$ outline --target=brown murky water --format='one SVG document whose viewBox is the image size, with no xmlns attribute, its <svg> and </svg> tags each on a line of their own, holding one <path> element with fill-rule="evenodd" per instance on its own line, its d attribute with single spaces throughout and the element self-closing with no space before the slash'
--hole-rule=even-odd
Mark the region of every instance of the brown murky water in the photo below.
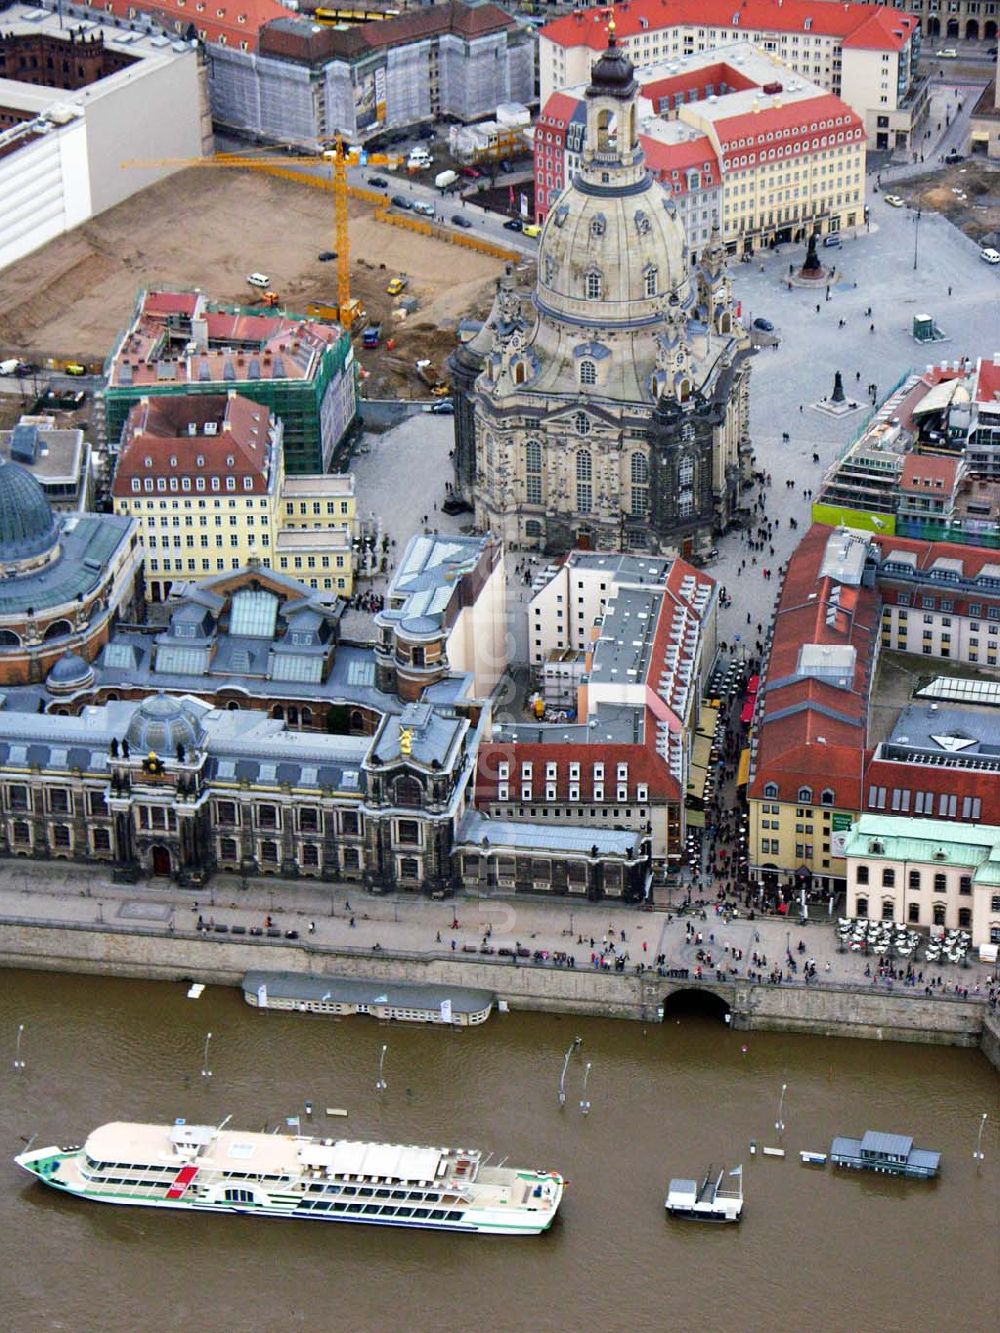
<svg viewBox="0 0 1000 1333">
<path fill-rule="evenodd" d="M 7 972 L 0 974 L 0 1234 L 3 1238 L 2 1325 L 5 1330 L 453 1330 L 672 1329 L 983 1330 L 996 1328 L 1000 1183 L 997 1076 L 978 1052 L 736 1032 L 696 1016 L 659 1027 L 524 1014 L 494 1017 L 482 1030 L 453 1033 L 253 1012 L 235 990 L 210 988 L 195 1002 L 177 985 Z M 300 1111 L 312 1100 L 317 1133 L 484 1146 L 522 1166 L 561 1169 L 572 1181 L 558 1223 L 545 1236 L 513 1240 L 293 1221 L 265 1221 L 99 1206 L 62 1197 L 27 1179 L 9 1159 L 36 1130 L 40 1143 L 77 1140 L 106 1119 L 223 1119 L 254 1129 Z M 801 1147 L 826 1151 L 832 1136 L 868 1128 L 904 1132 L 944 1154 L 941 1180 L 926 1184 L 803 1168 L 796 1157 Z M 662 1208 L 667 1178 L 745 1162 L 746 1215 L 738 1228 L 667 1221 Z M 785 1082 L 785 1161 L 748 1157 L 749 1140 L 772 1144 L 781 1083 Z M 570 1065 L 565 1111 L 556 1096 L 564 1052 L 577 1034 L 584 1043 Z M 979 1115 L 989 1111 L 983 1167 L 972 1161 Z M 375 1094 L 378 1051 L 385 1041 L 388 1092 Z M 579 1112 L 584 1062 L 591 1061 L 589 1118 Z M 17 1023 L 24 1023 L 24 1072 L 12 1071 Z M 210 1082 L 199 1077 L 207 1031 L 212 1031 Z M 326 1120 L 325 1106 L 349 1108 L 349 1120 Z"/>
</svg>

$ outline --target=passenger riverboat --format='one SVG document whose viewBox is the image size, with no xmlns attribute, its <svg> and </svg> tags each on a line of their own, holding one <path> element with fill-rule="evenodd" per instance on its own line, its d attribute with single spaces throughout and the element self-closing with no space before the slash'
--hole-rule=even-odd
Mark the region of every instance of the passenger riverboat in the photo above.
<svg viewBox="0 0 1000 1333">
<path fill-rule="evenodd" d="M 177 1121 L 173 1126 L 115 1122 L 94 1129 L 83 1146 L 32 1148 L 14 1158 L 18 1165 L 55 1190 L 104 1203 L 278 1217 L 289 1217 L 508 1235 L 538 1234 L 552 1226 L 562 1199 L 564 1180 L 557 1172 L 489 1165 L 477 1149 L 398 1145 L 318 1138 L 288 1133 L 249 1132 Z"/>
</svg>

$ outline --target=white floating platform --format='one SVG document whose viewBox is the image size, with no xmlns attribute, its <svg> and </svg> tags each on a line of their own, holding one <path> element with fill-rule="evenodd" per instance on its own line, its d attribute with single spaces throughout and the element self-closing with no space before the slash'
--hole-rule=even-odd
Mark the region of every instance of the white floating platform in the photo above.
<svg viewBox="0 0 1000 1333">
<path fill-rule="evenodd" d="M 799 1153 L 801 1163 L 809 1165 L 825 1165 L 827 1160 L 827 1154 L 818 1152 L 804 1150 Z"/>
<path fill-rule="evenodd" d="M 348 1110 L 341 1108 L 326 1107 L 326 1115 L 330 1117 L 348 1117 Z"/>
<path fill-rule="evenodd" d="M 784 1158 L 786 1154 L 783 1148 L 768 1147 L 764 1146 L 762 1150 L 763 1155 L 778 1158 Z"/>
<path fill-rule="evenodd" d="M 194 999 L 199 999 L 205 989 L 205 984 L 201 983 L 192 983 L 187 992 L 187 998 Z"/>
</svg>

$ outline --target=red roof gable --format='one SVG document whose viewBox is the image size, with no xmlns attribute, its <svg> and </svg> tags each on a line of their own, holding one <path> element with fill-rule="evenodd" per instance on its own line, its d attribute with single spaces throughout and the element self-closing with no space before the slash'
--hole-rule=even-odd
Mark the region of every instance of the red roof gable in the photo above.
<svg viewBox="0 0 1000 1333">
<path fill-rule="evenodd" d="M 785 143 L 792 142 L 799 137 L 811 137 L 821 133 L 828 134 L 831 128 L 839 132 L 850 130 L 863 130 L 862 120 L 835 94 L 826 93 L 814 98 L 789 102 L 762 104 L 759 110 L 715 119 L 715 126 L 723 152 L 735 150 L 738 140 L 781 132 Z M 820 125 L 823 120 L 830 122 L 825 130 L 821 130 Z"/>
<path fill-rule="evenodd" d="M 954 488 L 959 467 L 959 460 L 935 455 L 920 455 L 911 453 L 905 456 L 899 484 L 902 490 L 921 492 L 936 491 L 950 494 Z"/>
</svg>

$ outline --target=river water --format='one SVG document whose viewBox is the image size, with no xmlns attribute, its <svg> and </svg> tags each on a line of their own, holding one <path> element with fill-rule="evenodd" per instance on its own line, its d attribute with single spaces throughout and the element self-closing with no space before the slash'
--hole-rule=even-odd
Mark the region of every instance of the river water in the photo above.
<svg viewBox="0 0 1000 1333">
<path fill-rule="evenodd" d="M 687 1014 L 658 1026 L 532 1014 L 498 1015 L 477 1031 L 450 1032 L 256 1012 L 234 990 L 210 987 L 197 1002 L 179 985 L 7 971 L 0 978 L 0 1232 L 4 1330 L 452 1330 L 675 1329 L 984 1330 L 996 1328 L 1000 1162 L 997 1076 L 978 1051 L 732 1032 L 718 1021 Z M 111 1119 L 221 1121 L 256 1130 L 302 1110 L 309 1099 L 318 1134 L 485 1147 L 518 1166 L 560 1169 L 571 1181 L 556 1227 L 542 1237 L 511 1239 L 98 1206 L 64 1197 L 30 1181 L 9 1159 L 36 1130 L 39 1143 L 80 1141 L 92 1127 Z M 925 1184 L 801 1167 L 798 1149 L 827 1150 L 834 1133 L 858 1134 L 868 1128 L 912 1134 L 917 1144 L 943 1152 L 941 1179 Z M 741 1226 L 715 1227 L 665 1219 L 662 1204 L 669 1175 L 697 1175 L 711 1162 L 733 1166 L 745 1162 L 745 1212 Z M 749 1157 L 749 1141 L 771 1145 L 783 1082 L 786 1160 Z M 584 1040 L 569 1066 L 566 1109 L 556 1100 L 563 1055 L 576 1035 Z M 972 1157 L 981 1112 L 990 1112 L 981 1168 Z M 591 1061 L 589 1117 L 579 1111 L 585 1062 Z M 387 1092 L 375 1094 L 378 1054 L 385 1041 Z M 17 1024 L 24 1023 L 22 1073 L 12 1069 Z M 208 1031 L 211 1080 L 199 1076 Z M 326 1106 L 348 1108 L 349 1120 L 325 1118 Z"/>
</svg>

